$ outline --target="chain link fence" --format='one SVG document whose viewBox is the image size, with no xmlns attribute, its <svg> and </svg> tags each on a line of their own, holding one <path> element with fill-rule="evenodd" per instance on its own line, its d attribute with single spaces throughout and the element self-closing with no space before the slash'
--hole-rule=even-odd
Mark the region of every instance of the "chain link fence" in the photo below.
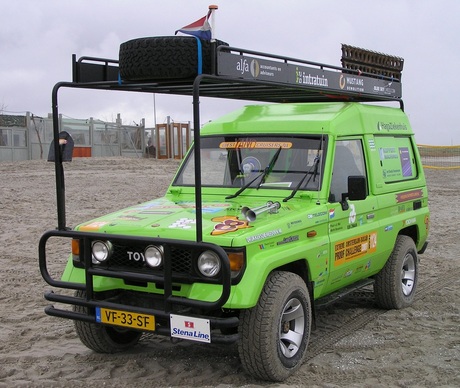
<svg viewBox="0 0 460 388">
<path fill-rule="evenodd" d="M 439 169 L 460 169 L 460 145 L 446 146 L 418 145 L 419 152 L 421 156 L 422 162 L 424 168 Z"/>
<path fill-rule="evenodd" d="M 73 157 L 100 157 L 119 156 L 140 158 L 146 155 L 147 150 L 146 143 L 147 133 L 152 134 L 152 129 L 145 129 L 145 120 L 142 118 L 140 125 L 124 125 L 119 114 L 115 122 L 108 122 L 92 119 L 75 119 L 59 117 L 59 123 L 60 131 L 66 131 L 72 136 L 75 145 Z M 53 139 L 53 122 L 52 117 L 43 118 L 27 113 L 26 116 L 18 116 L 0 115 L 0 161 L 12 161 L 42 159 L 47 159 L 50 146 Z"/>
</svg>

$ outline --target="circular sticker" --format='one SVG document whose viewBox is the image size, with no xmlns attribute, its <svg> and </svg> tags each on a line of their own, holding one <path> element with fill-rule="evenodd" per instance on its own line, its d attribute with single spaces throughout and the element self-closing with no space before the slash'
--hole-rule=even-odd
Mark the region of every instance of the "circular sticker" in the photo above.
<svg viewBox="0 0 460 388">
<path fill-rule="evenodd" d="M 257 172 L 261 171 L 261 165 L 260 161 L 256 158 L 252 156 L 251 156 L 244 158 L 241 164 L 241 171 L 245 174 L 249 174 L 253 172 Z"/>
</svg>

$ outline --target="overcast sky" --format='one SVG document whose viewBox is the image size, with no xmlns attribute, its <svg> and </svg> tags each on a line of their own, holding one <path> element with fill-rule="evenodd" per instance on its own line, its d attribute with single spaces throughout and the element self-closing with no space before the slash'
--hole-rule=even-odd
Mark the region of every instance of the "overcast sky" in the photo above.
<svg viewBox="0 0 460 388">
<path fill-rule="evenodd" d="M 118 59 L 119 44 L 138 37 L 174 35 L 174 31 L 204 16 L 210 4 L 217 4 L 215 37 L 233 46 L 340 66 L 341 47 L 343 43 L 402 57 L 405 61 L 402 79 L 403 98 L 406 111 L 410 118 L 418 143 L 440 145 L 460 144 L 460 129 L 456 126 L 458 121 L 460 80 L 457 69 L 460 64 L 460 0 L 452 0 L 200 0 L 0 0 L 1 8 L 0 39 L 0 114 L 24 114 L 27 110 L 38 116 L 47 116 L 51 111 L 51 92 L 54 85 L 61 81 L 71 81 L 71 55 Z M 144 117 L 149 127 L 155 122 L 153 96 L 148 94 L 83 91 L 65 89 L 60 94 L 59 111 L 65 116 L 75 118 L 93 117 L 111 122 L 119 112 L 125 124 L 137 123 Z M 191 98 L 156 95 L 155 99 L 156 123 L 163 123 L 168 115 L 175 121 L 192 121 Z M 220 101 L 202 101 L 202 122 L 211 120 L 240 106 L 242 102 Z"/>
</svg>

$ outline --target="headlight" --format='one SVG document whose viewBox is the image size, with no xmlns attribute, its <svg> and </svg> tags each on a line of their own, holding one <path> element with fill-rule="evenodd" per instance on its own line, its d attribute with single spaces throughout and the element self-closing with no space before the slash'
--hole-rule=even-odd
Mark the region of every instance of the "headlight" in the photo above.
<svg viewBox="0 0 460 388">
<path fill-rule="evenodd" d="M 153 268 L 156 268 L 162 265 L 163 261 L 164 254 L 164 250 L 163 246 L 156 246 L 150 245 L 152 246 L 149 246 L 145 249 L 144 254 L 145 260 L 147 264 L 148 265 Z"/>
<path fill-rule="evenodd" d="M 112 244 L 108 241 L 103 241 L 97 240 L 92 243 L 92 261 L 94 264 L 98 264 L 103 262 L 107 260 L 110 256 L 112 252 Z"/>
<path fill-rule="evenodd" d="M 213 277 L 220 273 L 221 267 L 221 263 L 219 258 L 217 254 L 211 251 L 205 251 L 199 256 L 197 264 L 198 268 L 202 275 L 209 277 Z"/>
</svg>

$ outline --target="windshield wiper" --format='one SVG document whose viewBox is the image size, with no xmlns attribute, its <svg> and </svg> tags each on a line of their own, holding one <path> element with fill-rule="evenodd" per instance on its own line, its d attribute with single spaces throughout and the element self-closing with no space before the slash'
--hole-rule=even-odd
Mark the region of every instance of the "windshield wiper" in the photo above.
<svg viewBox="0 0 460 388">
<path fill-rule="evenodd" d="M 272 171 L 275 164 L 278 158 L 282 148 L 281 145 L 273 157 L 270 161 L 270 162 L 264 170 L 262 176 L 262 177 L 257 187 L 258 190 L 262 184 L 265 183 L 265 180 L 269 173 Z"/>
<path fill-rule="evenodd" d="M 317 154 L 310 169 L 306 172 L 302 178 L 294 189 L 289 196 L 283 199 L 283 202 L 287 202 L 288 200 L 292 199 L 297 192 L 299 190 L 307 176 L 310 175 L 309 179 L 307 181 L 305 186 L 309 186 L 308 185 L 312 178 L 314 178 L 313 180 L 314 182 L 318 173 L 318 169 L 320 158 L 320 154 L 322 142 L 321 140 L 317 152 Z M 314 169 L 313 175 L 312 173 L 312 169 Z"/>
<path fill-rule="evenodd" d="M 239 195 L 246 189 L 254 183 L 257 179 L 261 178 L 261 179 L 257 187 L 258 190 L 262 183 L 264 183 L 265 179 L 269 173 L 270 173 L 274 166 L 276 162 L 281 151 L 282 147 L 280 147 L 270 161 L 270 162 L 266 168 L 258 175 L 253 179 L 240 188 L 235 194 L 225 197 L 225 199 L 231 199 L 236 197 Z"/>
<path fill-rule="evenodd" d="M 253 183 L 258 179 L 264 174 L 264 171 L 263 171 L 253 179 L 240 188 L 235 194 L 231 195 L 225 197 L 225 199 L 229 199 L 237 197 L 239 195 Z"/>
<path fill-rule="evenodd" d="M 309 182 L 310 182 L 313 176 L 316 175 L 317 170 L 316 166 L 317 166 L 319 161 L 319 157 L 316 157 L 313 164 L 310 168 L 304 175 L 297 185 L 294 189 L 289 196 L 283 199 L 283 202 L 286 202 L 292 198 L 293 198 L 297 191 L 299 190 L 307 176 L 310 175 L 309 179 L 306 183 L 307 186 Z M 315 173 L 311 175 L 311 172 L 314 167 L 315 169 Z"/>
</svg>

